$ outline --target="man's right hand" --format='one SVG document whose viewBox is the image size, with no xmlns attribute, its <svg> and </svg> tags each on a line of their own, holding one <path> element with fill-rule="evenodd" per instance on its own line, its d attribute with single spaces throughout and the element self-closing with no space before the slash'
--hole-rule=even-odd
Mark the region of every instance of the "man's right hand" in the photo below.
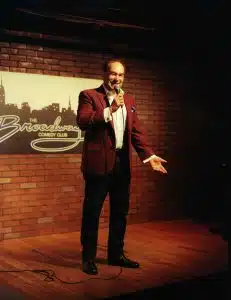
<svg viewBox="0 0 231 300">
<path fill-rule="evenodd" d="M 123 94 L 119 93 L 115 98 L 112 103 L 110 107 L 110 112 L 113 113 L 117 111 L 119 107 L 124 105 L 124 99 Z"/>
</svg>

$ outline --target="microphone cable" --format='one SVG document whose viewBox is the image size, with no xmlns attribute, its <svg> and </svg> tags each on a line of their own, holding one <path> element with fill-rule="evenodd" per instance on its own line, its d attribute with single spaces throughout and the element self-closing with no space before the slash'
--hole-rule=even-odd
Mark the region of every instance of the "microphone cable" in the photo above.
<svg viewBox="0 0 231 300">
<path fill-rule="evenodd" d="M 90 280 L 110 280 L 117 279 L 122 273 L 122 267 L 119 267 L 119 271 L 117 274 L 107 277 L 103 277 L 94 275 L 86 279 L 77 281 L 67 281 L 60 279 L 62 278 L 57 277 L 55 271 L 52 269 L 16 269 L 8 270 L 0 269 L 0 274 L 3 273 L 23 273 L 28 272 L 38 274 L 45 276 L 44 281 L 51 282 L 57 280 L 61 283 L 66 284 L 80 284 Z M 54 259 L 52 257 L 45 254 L 39 250 L 37 249 L 32 249 L 32 251 L 38 253 L 44 257 L 46 257 L 50 259 Z"/>
</svg>

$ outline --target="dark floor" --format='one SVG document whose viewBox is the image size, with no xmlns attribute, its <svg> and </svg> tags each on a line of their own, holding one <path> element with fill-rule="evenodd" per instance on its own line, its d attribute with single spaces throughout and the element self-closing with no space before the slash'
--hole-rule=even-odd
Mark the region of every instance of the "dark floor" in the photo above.
<svg viewBox="0 0 231 300">
<path fill-rule="evenodd" d="M 231 294 L 229 293 L 228 276 L 228 271 L 224 271 L 219 273 L 210 275 L 205 277 L 197 278 L 185 281 L 181 281 L 159 287 L 151 288 L 141 291 L 114 297 L 104 298 L 108 300 L 125 299 L 145 299 L 154 300 L 174 298 L 178 300 L 205 299 L 213 299 L 213 298 L 221 300 L 224 299 L 231 299 Z"/>
<path fill-rule="evenodd" d="M 197 278 L 185 281 L 182 281 L 158 287 L 146 289 L 145 290 L 119 296 L 104 298 L 106 300 L 129 299 L 162 300 L 169 299 L 169 297 L 179 300 L 204 299 L 211 299 L 215 298 L 220 300 L 225 299 L 231 299 L 229 291 L 228 280 L 228 273 L 229 272 L 225 271 L 220 273 L 210 275 L 206 277 Z M 0 285 L 0 290 L 1 300 L 25 300 L 23 295 L 3 286 L 2 288 Z"/>
<path fill-rule="evenodd" d="M 13 290 L 9 287 L 3 286 L 0 285 L 0 299 L 3 300 L 24 300 L 24 295 L 19 292 Z"/>
</svg>

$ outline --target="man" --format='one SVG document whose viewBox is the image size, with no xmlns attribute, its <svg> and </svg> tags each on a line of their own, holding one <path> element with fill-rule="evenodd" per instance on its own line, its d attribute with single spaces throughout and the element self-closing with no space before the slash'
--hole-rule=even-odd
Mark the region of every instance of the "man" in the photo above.
<svg viewBox="0 0 231 300">
<path fill-rule="evenodd" d="M 119 60 L 110 60 L 105 64 L 104 71 L 104 82 L 99 88 L 82 91 L 79 96 L 79 104 L 77 112 L 77 123 L 81 130 L 85 130 L 85 137 L 83 146 L 82 161 L 81 169 L 85 180 L 85 196 L 83 206 L 83 211 L 81 235 L 82 255 L 82 268 L 85 273 L 92 274 L 97 274 L 98 270 L 95 261 L 97 245 L 99 218 L 103 203 L 108 192 L 110 197 L 110 215 L 108 245 L 107 253 L 109 265 L 116 265 L 126 267 L 135 268 L 140 267 L 138 263 L 125 257 L 123 250 L 126 227 L 126 218 L 129 208 L 129 202 L 131 171 L 131 155 L 133 146 L 142 161 L 150 163 L 152 168 L 163 173 L 168 173 L 161 163 L 166 161 L 155 155 L 147 143 L 143 132 L 139 124 L 134 99 L 122 90 L 125 72 L 125 65 Z"/>
</svg>

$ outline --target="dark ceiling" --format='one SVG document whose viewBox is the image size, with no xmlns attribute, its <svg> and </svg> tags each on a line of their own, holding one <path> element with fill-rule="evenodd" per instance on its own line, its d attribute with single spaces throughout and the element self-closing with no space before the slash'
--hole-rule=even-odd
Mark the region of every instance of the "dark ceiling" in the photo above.
<svg viewBox="0 0 231 300">
<path fill-rule="evenodd" d="M 68 42 L 79 47 L 89 47 L 101 50 L 109 51 L 113 48 L 122 53 L 143 56 L 153 56 L 168 55 L 180 53 L 180 55 L 188 51 L 194 53 L 210 46 L 218 40 L 213 38 L 222 32 L 221 30 L 224 19 L 221 15 L 225 14 L 220 1 L 188 1 L 184 4 L 171 1 L 132 0 L 123 1 L 103 0 L 62 0 L 58 1 L 38 0 L 7 0 L 1 7 L 1 33 L 5 38 L 10 37 L 11 39 L 15 31 L 41 33 L 47 36 L 52 35 L 57 42 Z M 19 39 L 19 35 L 15 34 L 14 38 Z"/>
</svg>

